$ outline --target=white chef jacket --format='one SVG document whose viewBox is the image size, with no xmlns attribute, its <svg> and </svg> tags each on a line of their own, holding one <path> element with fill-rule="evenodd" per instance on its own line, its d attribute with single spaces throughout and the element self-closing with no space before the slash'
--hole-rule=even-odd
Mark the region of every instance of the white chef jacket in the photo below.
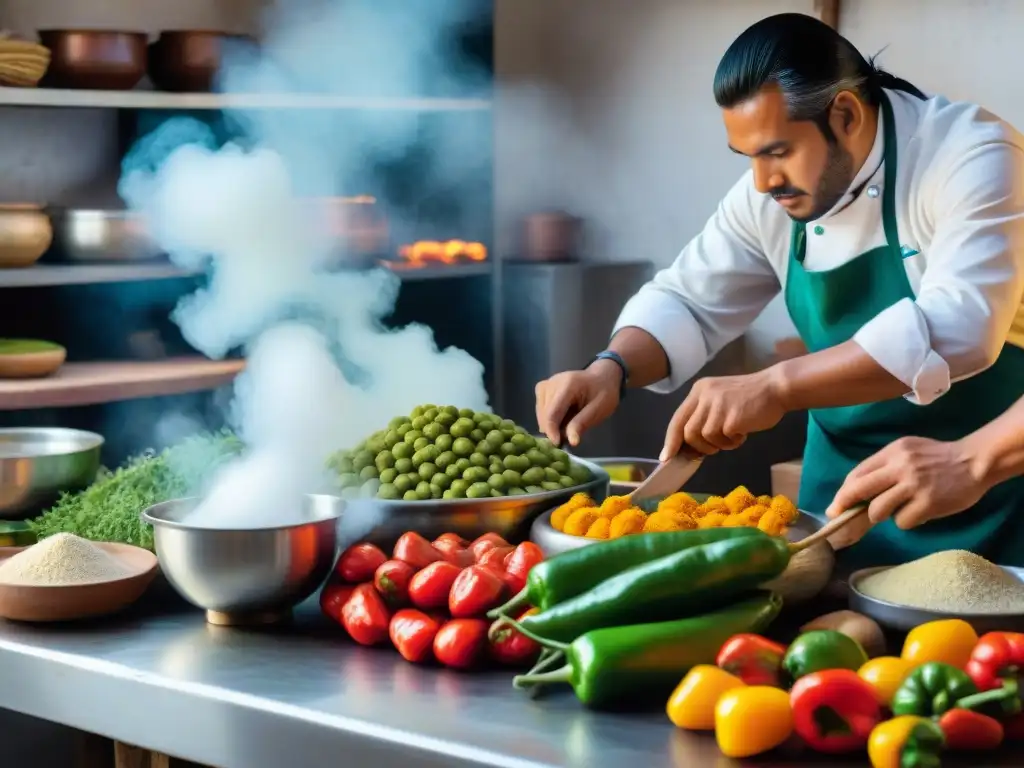
<svg viewBox="0 0 1024 768">
<path fill-rule="evenodd" d="M 864 325 L 853 338 L 887 371 L 907 385 L 909 401 L 926 405 L 948 391 L 952 382 L 977 374 L 995 362 L 1005 342 L 1024 347 L 1024 135 L 977 105 L 935 97 L 923 101 L 903 92 L 887 91 L 894 111 L 897 140 L 896 212 L 905 268 L 916 298 L 900 300 Z M 669 267 L 658 272 L 625 306 L 614 328 L 637 327 L 649 332 L 663 346 L 670 364 L 670 377 L 649 387 L 656 392 L 671 392 L 695 375 L 722 347 L 741 335 L 786 283 L 792 222 L 780 204 L 755 189 L 751 170 L 733 186 L 703 229 Z M 885 242 L 881 213 L 884 177 L 882 114 L 872 151 L 845 195 L 831 211 L 807 226 L 805 268 L 812 271 L 830 270 Z"/>
</svg>

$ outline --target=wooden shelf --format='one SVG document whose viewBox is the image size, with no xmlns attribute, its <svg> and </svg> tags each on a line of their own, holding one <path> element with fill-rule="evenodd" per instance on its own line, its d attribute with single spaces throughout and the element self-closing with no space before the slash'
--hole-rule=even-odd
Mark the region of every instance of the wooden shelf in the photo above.
<svg viewBox="0 0 1024 768">
<path fill-rule="evenodd" d="M 9 269 L 0 269 L 0 288 L 31 287 L 122 282 L 169 279 L 193 276 L 202 273 L 198 271 L 188 271 L 166 262 L 145 263 L 48 264 L 38 264 L 27 268 Z"/>
<path fill-rule="evenodd" d="M 244 369 L 244 360 L 215 361 L 198 357 L 154 361 L 66 363 L 52 376 L 44 379 L 0 380 L 0 410 L 18 410 L 92 405 L 139 398 L 179 394 L 209 390 L 228 384 Z"/>
<path fill-rule="evenodd" d="M 490 261 L 451 264 L 444 264 L 421 266 L 410 266 L 401 262 L 394 262 L 383 264 L 386 268 L 399 275 L 403 281 L 446 279 L 490 275 L 492 268 Z"/>
<path fill-rule="evenodd" d="M 415 111 L 473 111 L 490 110 L 492 103 L 489 99 L 429 98 L 364 98 L 302 93 L 268 94 L 170 93 L 154 91 L 104 91 L 38 88 L 18 88 L 0 87 L 0 106 L 25 106 L 67 108 L 158 109 L 179 110 L 270 109 L 362 110 Z"/>
<path fill-rule="evenodd" d="M 202 270 L 188 271 L 166 262 L 151 263 L 106 263 L 65 265 L 61 264 L 38 264 L 27 268 L 9 269 L 0 269 L 0 288 L 14 288 L 142 281 L 181 278 L 202 274 Z M 384 266 L 399 275 L 403 281 L 409 281 L 480 276 L 490 274 L 491 270 L 490 262 L 413 267 L 398 263 L 388 263 Z"/>
</svg>

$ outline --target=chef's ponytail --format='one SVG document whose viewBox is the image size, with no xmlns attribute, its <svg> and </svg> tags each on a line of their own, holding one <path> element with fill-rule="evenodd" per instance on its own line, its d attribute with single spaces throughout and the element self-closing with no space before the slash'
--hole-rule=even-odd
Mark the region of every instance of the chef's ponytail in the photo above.
<svg viewBox="0 0 1024 768">
<path fill-rule="evenodd" d="M 790 119 L 815 121 L 828 138 L 832 138 L 827 117 L 834 98 L 842 91 L 851 91 L 867 104 L 878 105 L 883 89 L 902 91 L 922 99 L 927 97 L 912 84 L 878 68 L 833 28 L 807 14 L 787 13 L 768 17 L 757 22 L 742 33 L 729 47 L 718 65 L 714 80 L 714 94 L 717 104 L 724 109 L 729 109 L 751 98 L 766 86 L 775 85 L 782 91 Z"/>
</svg>

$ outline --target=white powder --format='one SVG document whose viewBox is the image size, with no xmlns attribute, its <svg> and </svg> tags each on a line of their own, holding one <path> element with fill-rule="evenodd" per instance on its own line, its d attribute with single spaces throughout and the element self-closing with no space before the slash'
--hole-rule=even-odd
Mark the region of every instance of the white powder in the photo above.
<svg viewBox="0 0 1024 768">
<path fill-rule="evenodd" d="M 57 533 L 0 563 L 0 583 L 11 585 L 46 586 L 58 586 L 108 581 L 129 576 L 131 572 L 113 557 L 90 541 L 68 533 Z"/>
</svg>

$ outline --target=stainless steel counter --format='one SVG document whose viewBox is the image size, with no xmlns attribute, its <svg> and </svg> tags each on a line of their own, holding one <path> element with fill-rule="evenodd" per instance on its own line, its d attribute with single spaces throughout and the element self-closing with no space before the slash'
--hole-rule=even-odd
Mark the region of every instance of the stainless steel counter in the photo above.
<svg viewBox="0 0 1024 768">
<path fill-rule="evenodd" d="M 512 768 L 575 766 L 582 768 L 738 766 L 720 756 L 711 738 L 676 732 L 661 714 L 613 716 L 586 712 L 569 693 L 561 691 L 533 700 L 510 686 L 511 673 L 460 674 L 416 667 L 401 660 L 393 651 L 356 648 L 321 619 L 314 604 L 306 604 L 289 628 L 249 631 L 207 626 L 200 611 L 179 607 L 156 616 L 137 612 L 110 621 L 63 627 L 39 627 L 0 622 L 0 707 L 219 768 L 302 768 L 329 765 L 358 766 L 505 766 Z M 830 764 L 823 758 L 798 763 L 807 766 Z M 1005 765 L 1022 763 L 1008 755 Z M 756 765 L 784 765 L 776 760 Z"/>
</svg>

